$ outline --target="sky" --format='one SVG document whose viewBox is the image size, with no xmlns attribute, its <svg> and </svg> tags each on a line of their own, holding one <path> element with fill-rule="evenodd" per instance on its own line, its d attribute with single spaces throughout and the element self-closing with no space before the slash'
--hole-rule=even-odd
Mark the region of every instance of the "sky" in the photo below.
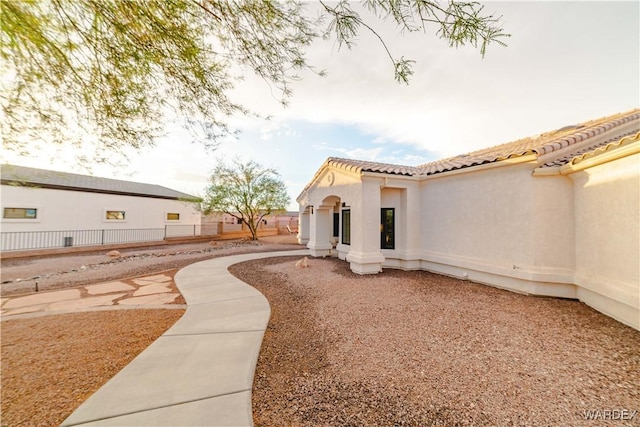
<svg viewBox="0 0 640 427">
<path fill-rule="evenodd" d="M 508 2 L 482 2 L 486 12 L 501 16 L 504 31 L 511 34 L 506 47 L 490 44 L 484 58 L 473 47 L 453 48 L 432 34 L 400 34 L 390 22 L 372 21 L 395 57 L 404 57 L 415 61 L 410 85 L 397 84 L 393 77 L 393 67 L 383 48 L 373 35 L 361 30 L 356 46 L 349 50 L 329 41 L 318 41 L 308 50 L 310 64 L 327 71 L 325 78 L 308 72 L 292 86 L 294 93 L 285 109 L 265 82 L 250 75 L 235 88 L 235 99 L 264 118 L 236 117 L 230 120 L 231 127 L 240 131 L 238 138 L 225 140 L 213 152 L 191 142 L 190 134 L 180 129 L 173 129 L 153 147 L 131 156 L 126 167 L 96 165 L 91 168 L 92 175 L 156 184 L 195 195 L 203 195 L 209 177 L 217 162 L 236 158 L 276 169 L 287 186 L 291 201 L 288 210 L 298 210 L 295 199 L 329 156 L 407 165 L 416 165 L 512 141 L 577 123 L 640 107 L 640 2 L 584 1 L 512 1 Z M 21 157 L 3 150 L 2 163 L 87 174 L 87 168 L 74 163 L 72 151 L 52 159 L 48 156 Z"/>
</svg>

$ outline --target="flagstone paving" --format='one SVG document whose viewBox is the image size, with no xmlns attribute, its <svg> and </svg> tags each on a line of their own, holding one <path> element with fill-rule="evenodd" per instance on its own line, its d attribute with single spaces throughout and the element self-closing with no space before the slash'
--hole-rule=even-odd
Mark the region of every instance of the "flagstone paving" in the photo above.
<svg viewBox="0 0 640 427">
<path fill-rule="evenodd" d="M 135 290 L 135 287 L 121 282 L 108 282 L 99 284 L 86 286 L 84 287 L 89 294 L 94 295 L 104 294 L 112 292 L 123 291 Z"/>
<path fill-rule="evenodd" d="M 152 306 L 172 304 L 182 306 L 182 298 L 176 287 L 171 274 L 161 274 L 155 273 L 152 275 L 88 285 L 56 291 L 36 292 L 26 295 L 3 297 L 0 301 L 1 305 L 0 314 L 3 320 L 19 317 L 29 317 L 34 315 L 55 314 L 85 310 L 110 308 L 131 308 L 137 306 Z"/>
</svg>

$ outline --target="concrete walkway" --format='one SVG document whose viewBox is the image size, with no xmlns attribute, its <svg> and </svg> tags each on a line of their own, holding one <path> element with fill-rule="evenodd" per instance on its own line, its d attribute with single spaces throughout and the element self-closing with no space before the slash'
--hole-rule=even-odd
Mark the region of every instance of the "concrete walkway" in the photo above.
<svg viewBox="0 0 640 427">
<path fill-rule="evenodd" d="M 231 275 L 227 270 L 230 265 L 254 259 L 296 255 L 303 256 L 308 254 L 307 250 L 258 253 L 223 257 L 195 263 L 179 271 L 173 279 L 187 302 L 187 311 L 178 322 L 86 401 L 69 417 L 63 422 L 62 426 L 90 425 L 95 426 L 252 426 L 251 392 L 255 368 L 263 337 L 270 315 L 269 303 L 260 292 Z"/>
</svg>

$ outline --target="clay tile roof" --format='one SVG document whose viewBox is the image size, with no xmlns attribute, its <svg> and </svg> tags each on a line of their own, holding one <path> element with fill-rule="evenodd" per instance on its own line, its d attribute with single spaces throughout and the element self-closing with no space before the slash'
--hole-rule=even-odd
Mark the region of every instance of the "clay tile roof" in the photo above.
<svg viewBox="0 0 640 427">
<path fill-rule="evenodd" d="M 538 156 L 557 151 L 564 148 L 581 142 L 610 130 L 618 126 L 640 119 L 640 108 L 631 111 L 610 116 L 576 125 L 566 126 L 557 130 L 533 137 L 524 138 L 519 140 L 436 161 L 417 166 L 418 173 L 422 175 L 428 175 L 490 163 L 512 158 L 533 154 Z M 569 157 L 575 157 L 575 153 L 571 153 Z"/>
<path fill-rule="evenodd" d="M 640 140 L 640 132 L 637 128 L 633 130 L 608 139 L 605 141 L 591 145 L 582 149 L 544 164 L 543 167 L 552 167 L 561 166 L 570 163 L 575 164 L 585 159 L 602 153 Z"/>
<path fill-rule="evenodd" d="M 384 173 L 397 175 L 414 176 L 417 172 L 416 167 L 374 162 L 331 157 L 325 162 L 328 165 L 354 172 L 371 172 Z"/>
<path fill-rule="evenodd" d="M 516 158 L 532 154 L 538 156 L 558 151 L 576 144 L 581 145 L 577 151 L 565 150 L 570 151 L 561 157 L 546 164 L 544 166 L 558 166 L 569 162 L 576 163 L 587 157 L 636 141 L 640 138 L 640 109 L 635 109 L 630 111 L 609 116 L 575 125 L 569 125 L 553 131 L 542 134 L 452 157 L 415 166 L 407 166 L 350 159 L 330 157 L 318 171 L 312 180 L 308 183 L 303 192 L 307 190 L 319 175 L 325 166 L 330 166 L 356 173 L 368 172 L 389 174 L 405 176 L 424 176 L 496 162 L 512 158 Z M 580 143 L 633 121 L 638 121 L 636 128 L 623 134 L 619 133 L 603 142 L 586 147 Z"/>
</svg>

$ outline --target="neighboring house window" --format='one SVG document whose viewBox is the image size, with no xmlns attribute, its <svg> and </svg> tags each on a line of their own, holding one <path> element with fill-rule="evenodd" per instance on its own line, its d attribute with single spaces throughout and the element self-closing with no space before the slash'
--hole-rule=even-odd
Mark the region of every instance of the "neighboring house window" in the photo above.
<svg viewBox="0 0 640 427">
<path fill-rule="evenodd" d="M 107 210 L 106 213 L 106 220 L 111 220 L 124 221 L 125 219 L 125 211 L 115 210 Z"/>
<path fill-rule="evenodd" d="M 167 213 L 166 216 L 166 220 L 169 221 L 179 221 L 180 219 L 180 214 L 178 213 Z"/>
<path fill-rule="evenodd" d="M 37 219 L 37 209 L 33 208 L 4 208 L 3 218 L 8 219 Z"/>
<path fill-rule="evenodd" d="M 350 210 L 343 210 L 342 213 L 342 244 L 349 245 L 350 245 Z"/>
<path fill-rule="evenodd" d="M 381 208 L 381 249 L 395 249 L 395 234 L 394 230 L 395 214 L 395 208 Z"/>
<path fill-rule="evenodd" d="M 333 216 L 333 237 L 338 237 L 339 235 L 339 213 L 334 213 Z"/>
</svg>

